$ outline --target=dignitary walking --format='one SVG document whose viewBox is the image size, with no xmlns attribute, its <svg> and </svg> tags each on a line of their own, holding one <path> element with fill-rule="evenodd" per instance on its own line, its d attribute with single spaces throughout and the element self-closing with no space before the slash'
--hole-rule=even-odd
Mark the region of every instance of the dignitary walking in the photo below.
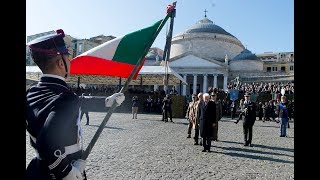
<svg viewBox="0 0 320 180">
<path fill-rule="evenodd" d="M 216 121 L 215 119 L 216 125 L 214 127 L 213 136 L 212 140 L 214 141 L 218 141 L 218 128 L 219 122 L 222 117 L 222 105 L 221 101 L 217 99 L 218 94 L 217 93 L 217 89 L 215 88 L 214 87 L 213 92 L 210 93 L 210 100 L 214 102 L 216 105 L 216 113 L 215 111 L 216 115 Z"/>
<path fill-rule="evenodd" d="M 208 93 L 204 93 L 203 95 L 204 101 L 204 106 L 201 108 L 199 108 L 200 118 L 200 136 L 201 136 L 203 140 L 203 144 L 204 150 L 203 148 L 202 152 L 210 152 L 211 142 L 213 138 L 213 134 L 214 128 L 216 125 L 217 120 L 216 117 L 216 104 L 212 101 L 210 100 L 210 96 Z"/>
<path fill-rule="evenodd" d="M 202 118 L 203 109 L 205 106 L 205 104 L 203 98 L 203 93 L 199 93 L 198 96 L 198 101 L 196 102 L 195 109 L 196 118 L 195 121 L 195 135 L 194 139 L 195 141 L 195 145 L 198 145 L 199 135 L 200 118 Z M 202 142 L 201 136 L 200 138 L 200 145 L 204 144 Z"/>
<path fill-rule="evenodd" d="M 196 111 L 195 113 L 197 101 L 197 96 L 194 94 L 192 94 L 192 101 L 190 102 L 189 103 L 186 114 L 186 117 L 188 120 L 189 121 L 187 134 L 188 134 L 187 138 L 191 138 L 191 130 L 194 129 L 196 121 Z"/>
</svg>

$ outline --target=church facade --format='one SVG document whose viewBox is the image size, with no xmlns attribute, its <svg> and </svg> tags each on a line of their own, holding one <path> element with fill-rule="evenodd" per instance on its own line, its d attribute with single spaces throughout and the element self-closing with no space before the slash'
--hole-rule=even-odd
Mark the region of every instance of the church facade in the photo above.
<svg viewBox="0 0 320 180">
<path fill-rule="evenodd" d="M 285 80 L 293 80 L 294 71 L 293 70 L 293 52 L 284 53 L 292 58 L 284 58 L 285 55 L 273 53 L 273 59 L 265 58 L 266 53 L 258 56 L 247 49 L 244 46 L 237 38 L 216 24 L 205 16 L 205 17 L 183 32 L 177 35 L 172 38 L 171 48 L 169 62 L 170 67 L 184 78 L 189 85 L 178 85 L 174 88 L 183 95 L 196 94 L 200 92 L 207 92 L 208 87 L 215 87 L 220 89 L 227 90 L 227 84 L 238 76 L 243 81 L 275 81 L 282 77 L 290 77 Z M 149 57 L 147 64 L 156 64 L 151 62 L 156 55 L 148 53 Z M 279 71 L 270 71 L 270 69 L 279 69 Z M 156 61 L 154 58 L 154 62 L 158 62 L 159 56 Z M 286 71 L 283 71 L 283 66 L 285 66 Z"/>
</svg>

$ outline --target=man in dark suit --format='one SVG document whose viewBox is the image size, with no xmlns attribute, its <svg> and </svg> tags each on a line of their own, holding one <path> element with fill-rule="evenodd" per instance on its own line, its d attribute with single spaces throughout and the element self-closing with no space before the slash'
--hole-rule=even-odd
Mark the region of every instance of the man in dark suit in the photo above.
<svg viewBox="0 0 320 180">
<path fill-rule="evenodd" d="M 252 143 L 251 145 L 252 139 L 252 129 L 256 119 L 256 104 L 250 100 L 250 94 L 247 93 L 243 96 L 245 97 L 244 106 L 244 119 L 243 123 L 244 141 L 244 146 L 248 146 L 252 147 Z"/>
<path fill-rule="evenodd" d="M 212 101 L 216 104 L 216 126 L 215 124 L 213 134 L 213 139 L 211 140 L 215 141 L 218 141 L 218 124 L 220 123 L 218 123 L 222 117 L 222 106 L 221 101 L 217 99 L 218 93 L 216 92 L 218 92 L 216 88 L 214 88 L 212 93 L 210 94 L 209 92 L 211 100 Z"/>
<path fill-rule="evenodd" d="M 213 134 L 214 128 L 216 125 L 217 120 L 216 115 L 216 103 L 210 100 L 210 96 L 208 93 L 204 93 L 203 95 L 204 101 L 204 106 L 198 110 L 200 110 L 200 135 L 203 139 L 203 146 L 204 148 L 202 152 L 206 152 L 206 151 L 210 152 L 211 142 L 213 138 Z"/>
</svg>

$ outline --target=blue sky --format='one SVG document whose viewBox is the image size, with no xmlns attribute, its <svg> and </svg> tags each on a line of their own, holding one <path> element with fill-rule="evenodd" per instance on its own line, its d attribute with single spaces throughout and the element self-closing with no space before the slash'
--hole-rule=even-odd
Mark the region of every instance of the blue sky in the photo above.
<svg viewBox="0 0 320 180">
<path fill-rule="evenodd" d="M 183 32 L 204 17 L 204 10 L 207 9 L 207 17 L 217 25 L 221 27 L 241 41 L 244 46 L 254 53 L 273 52 L 294 52 L 294 0 L 177 0 L 176 12 L 176 16 L 174 20 L 173 36 Z M 112 35 L 118 37 L 151 25 L 165 16 L 167 5 L 175 1 L 163 0 L 89 0 L 26 0 L 26 36 L 58 29 L 63 29 L 65 33 L 79 39 L 84 39 L 99 35 Z M 166 36 L 166 32 L 169 26 L 169 19 L 152 46 L 164 49 Z"/>
</svg>

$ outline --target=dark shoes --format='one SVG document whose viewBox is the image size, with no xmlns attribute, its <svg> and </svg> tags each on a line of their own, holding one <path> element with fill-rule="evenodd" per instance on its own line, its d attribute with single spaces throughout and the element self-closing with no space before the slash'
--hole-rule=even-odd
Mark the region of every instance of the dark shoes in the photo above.
<svg viewBox="0 0 320 180">
<path fill-rule="evenodd" d="M 199 145 L 199 143 L 197 142 L 195 142 L 194 145 Z"/>
<path fill-rule="evenodd" d="M 86 123 L 86 125 L 89 125 L 89 123 Z"/>
<path fill-rule="evenodd" d="M 236 121 L 234 123 L 236 124 L 240 121 Z"/>
<path fill-rule="evenodd" d="M 209 148 L 209 150 L 204 149 L 204 150 L 201 151 L 203 152 L 212 152 Z"/>
<path fill-rule="evenodd" d="M 251 143 L 247 142 L 246 143 L 245 141 L 244 146 L 248 146 L 253 147 L 253 145 Z"/>
<path fill-rule="evenodd" d="M 191 135 L 188 135 L 187 138 L 191 138 Z"/>
</svg>

